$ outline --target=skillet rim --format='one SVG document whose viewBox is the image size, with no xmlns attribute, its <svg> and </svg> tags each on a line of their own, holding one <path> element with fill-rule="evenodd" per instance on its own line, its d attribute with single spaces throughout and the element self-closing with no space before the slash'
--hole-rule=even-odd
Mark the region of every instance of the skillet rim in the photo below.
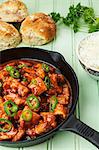
<svg viewBox="0 0 99 150">
<path fill-rule="evenodd" d="M 72 107 L 71 108 L 70 112 L 67 118 L 58 125 L 57 126 L 57 127 L 49 131 L 48 132 L 41 135 L 33 139 L 28 139 L 20 141 L 13 142 L 11 141 L 0 141 L 0 145 L 2 142 L 2 145 L 11 144 L 9 145 L 22 144 L 28 142 L 36 141 L 43 138 L 48 136 L 49 135 L 50 135 L 55 132 L 60 130 L 63 124 L 67 125 L 66 124 L 66 123 L 70 118 L 73 113 L 74 113 L 78 99 L 79 95 L 79 84 L 78 79 L 76 73 L 75 73 L 73 68 L 69 65 L 62 54 L 56 51 L 47 50 L 35 47 L 15 47 L 17 48 L 12 48 L 0 51 L 0 59 L 1 59 L 1 55 L 4 53 L 8 53 L 10 50 L 10 52 L 13 51 L 11 52 L 22 49 L 26 50 L 29 49 L 33 50 L 37 51 L 36 50 L 40 52 L 45 52 L 52 55 L 54 54 L 58 54 L 62 60 L 65 65 L 67 65 L 67 66 L 72 74 L 75 80 L 75 84 L 77 92 L 76 90 L 76 96 L 75 96 L 76 98 L 74 103 Z M 0 62 L 1 65 L 1 60 Z M 38 60 L 40 60 L 39 58 Z M 49 64 L 51 64 L 50 62 Z"/>
</svg>

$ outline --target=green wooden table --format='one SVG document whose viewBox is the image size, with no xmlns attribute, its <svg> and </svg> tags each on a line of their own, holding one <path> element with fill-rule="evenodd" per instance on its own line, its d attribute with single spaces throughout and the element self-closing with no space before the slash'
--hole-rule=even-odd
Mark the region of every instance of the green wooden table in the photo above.
<svg viewBox="0 0 99 150">
<path fill-rule="evenodd" d="M 54 41 L 46 45 L 40 47 L 49 50 L 57 51 L 61 53 L 65 58 L 69 64 L 73 67 L 78 77 L 79 81 L 80 89 L 79 102 L 77 105 L 76 113 L 78 117 L 79 118 L 84 122 L 98 131 L 99 131 L 99 82 L 94 80 L 87 75 L 80 65 L 76 56 L 76 49 L 77 45 L 81 39 L 88 35 L 86 27 L 83 26 L 78 33 L 74 34 L 74 32 L 70 29 L 69 28 L 64 26 L 64 25 L 59 24 L 57 27 L 57 35 Z M 35 146 L 24 148 L 20 148 L 20 150 L 70 150 L 97 150 L 97 148 L 87 141 L 79 136 L 69 132 L 65 131 L 60 133 L 58 133 L 52 138 L 44 143 Z M 97 16 L 98 16 L 99 12 L 99 0 L 23 0 L 26 4 L 28 8 L 30 13 L 38 12 L 42 12 L 49 13 L 53 11 L 59 12 L 63 15 L 65 15 L 68 11 L 69 6 L 72 4 L 76 4 L 80 2 L 84 5 L 91 6 L 93 7 Z M 19 150 L 18 148 L 8 148 L 0 146 L 0 150 Z M 19 46 L 25 46 L 24 44 L 20 44 Z M 0 0 L 0 2 L 4 1 L 5 0 Z"/>
</svg>

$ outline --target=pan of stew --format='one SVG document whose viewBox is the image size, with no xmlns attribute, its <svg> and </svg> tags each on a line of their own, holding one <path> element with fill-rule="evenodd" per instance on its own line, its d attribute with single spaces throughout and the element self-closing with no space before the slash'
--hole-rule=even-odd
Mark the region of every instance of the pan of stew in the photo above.
<svg viewBox="0 0 99 150">
<path fill-rule="evenodd" d="M 12 147 L 23 147 L 38 144 L 45 141 L 51 137 L 57 132 L 66 130 L 71 131 L 83 137 L 99 148 L 99 133 L 76 118 L 74 114 L 78 98 L 79 92 L 79 87 L 78 80 L 75 73 L 70 65 L 66 62 L 64 58 L 61 54 L 57 52 L 51 51 L 35 48 L 21 47 L 23 48 L 16 48 L 5 50 L 0 53 L 0 145 Z"/>
</svg>

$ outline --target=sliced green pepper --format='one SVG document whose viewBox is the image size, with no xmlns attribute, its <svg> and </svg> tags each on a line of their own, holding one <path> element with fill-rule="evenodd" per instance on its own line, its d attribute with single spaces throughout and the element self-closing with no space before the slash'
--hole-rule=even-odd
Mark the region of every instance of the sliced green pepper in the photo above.
<svg viewBox="0 0 99 150">
<path fill-rule="evenodd" d="M 50 79 L 47 75 L 44 79 L 44 82 L 48 90 L 50 87 Z"/>
<path fill-rule="evenodd" d="M 18 65 L 18 69 L 19 67 L 20 69 L 27 66 L 25 65 L 27 64 L 22 64 Z"/>
<path fill-rule="evenodd" d="M 12 127 L 12 123 L 8 120 L 3 118 L 0 118 L 0 132 L 6 132 L 10 131 Z"/>
<path fill-rule="evenodd" d="M 49 72 L 49 66 L 48 65 L 43 63 L 42 66 L 42 67 L 45 72 Z"/>
<path fill-rule="evenodd" d="M 34 110 L 38 109 L 40 105 L 39 100 L 36 96 L 32 95 L 31 95 L 26 99 L 28 100 L 26 100 L 29 107 Z"/>
<path fill-rule="evenodd" d="M 10 73 L 10 77 L 11 76 L 14 78 L 19 78 L 20 76 L 20 75 L 19 71 L 15 68 L 11 66 L 6 66 L 6 70 Z"/>
<path fill-rule="evenodd" d="M 17 111 L 18 111 L 18 107 L 13 101 L 9 100 L 8 101 L 4 103 L 4 109 L 7 115 L 11 117 L 14 117 Z"/>
<path fill-rule="evenodd" d="M 51 97 L 50 100 L 50 111 L 52 111 L 53 112 L 56 107 L 56 106 L 58 102 L 58 100 L 56 96 L 55 95 Z"/>
<path fill-rule="evenodd" d="M 10 76 L 14 78 L 19 78 L 20 76 L 20 74 L 18 70 L 14 68 L 14 70 L 13 68 L 10 72 Z"/>
<path fill-rule="evenodd" d="M 32 111 L 30 110 L 24 110 L 22 113 L 22 117 L 24 121 L 29 122 L 27 121 L 31 121 L 32 117 Z"/>
<path fill-rule="evenodd" d="M 9 72 L 14 68 L 11 66 L 6 66 L 6 70 Z"/>
</svg>

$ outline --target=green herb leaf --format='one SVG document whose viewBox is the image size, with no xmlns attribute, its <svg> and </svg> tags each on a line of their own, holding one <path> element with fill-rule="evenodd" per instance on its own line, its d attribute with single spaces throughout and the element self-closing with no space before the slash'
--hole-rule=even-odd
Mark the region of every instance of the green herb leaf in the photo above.
<svg viewBox="0 0 99 150">
<path fill-rule="evenodd" d="M 88 7 L 84 7 L 83 17 L 85 22 L 89 24 L 93 23 L 95 20 L 95 16 L 93 8 Z"/>
<path fill-rule="evenodd" d="M 55 22 L 56 24 L 61 18 L 61 17 L 59 13 L 53 12 L 49 14 Z"/>
<path fill-rule="evenodd" d="M 25 82 L 28 80 L 25 78 L 23 78 L 22 81 Z"/>
<path fill-rule="evenodd" d="M 32 79 L 31 83 L 35 85 L 37 84 L 37 80 L 36 79 Z"/>
</svg>

